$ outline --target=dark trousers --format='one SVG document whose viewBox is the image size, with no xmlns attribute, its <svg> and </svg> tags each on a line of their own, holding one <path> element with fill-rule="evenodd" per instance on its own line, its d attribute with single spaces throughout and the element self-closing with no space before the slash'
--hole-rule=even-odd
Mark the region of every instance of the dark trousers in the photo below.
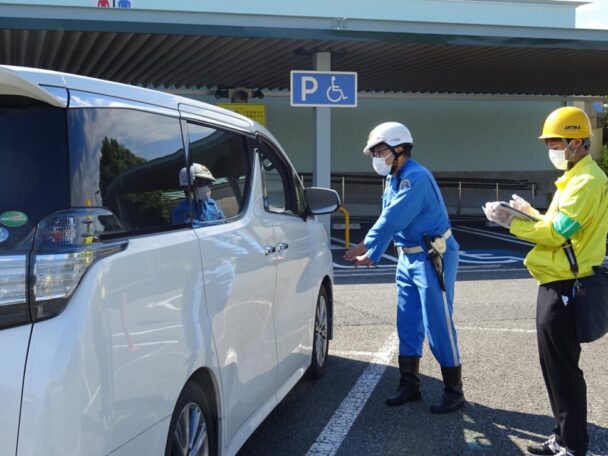
<svg viewBox="0 0 608 456">
<path fill-rule="evenodd" d="M 582 370 L 578 367 L 581 349 L 576 337 L 574 303 L 570 301 L 566 306 L 562 296 L 570 297 L 572 293 L 573 280 L 564 280 L 541 285 L 538 292 L 536 321 L 538 347 L 541 367 L 556 425 L 553 431 L 560 442 L 576 455 L 584 455 L 588 447 L 587 417 L 586 384 Z"/>
</svg>

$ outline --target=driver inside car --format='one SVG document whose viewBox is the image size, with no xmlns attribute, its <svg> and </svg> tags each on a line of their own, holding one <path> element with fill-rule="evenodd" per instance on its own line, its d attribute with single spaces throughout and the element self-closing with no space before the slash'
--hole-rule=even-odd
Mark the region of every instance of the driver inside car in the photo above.
<svg viewBox="0 0 608 456">
<path fill-rule="evenodd" d="M 182 168 L 179 173 L 179 182 L 181 187 L 184 192 L 186 199 L 173 209 L 171 213 L 171 224 L 178 224 L 214 221 L 224 219 L 225 215 L 217 203 L 211 196 L 210 184 L 216 180 L 207 167 L 198 163 L 193 163 L 190 168 L 190 182 L 194 189 L 194 197 L 191 205 L 189 196 L 190 192 L 186 167 Z M 195 211 L 194 218 L 192 214 L 193 207 Z"/>
</svg>

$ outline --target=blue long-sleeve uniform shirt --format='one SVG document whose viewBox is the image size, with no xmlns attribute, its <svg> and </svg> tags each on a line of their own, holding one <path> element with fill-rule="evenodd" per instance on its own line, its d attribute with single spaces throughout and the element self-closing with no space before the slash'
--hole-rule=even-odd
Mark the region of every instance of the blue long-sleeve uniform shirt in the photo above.
<svg viewBox="0 0 608 456">
<path fill-rule="evenodd" d="M 427 234 L 431 237 L 443 234 L 450 226 L 447 210 L 439 189 L 433 176 L 428 170 L 413 159 L 409 159 L 401 169 L 397 176 L 387 176 L 386 189 L 383 196 L 383 211 L 363 241 L 368 250 L 367 255 L 373 262 L 378 262 L 392 240 L 396 246 L 407 247 L 424 246 L 423 234 Z M 455 242 L 452 237 L 449 242 Z"/>
<path fill-rule="evenodd" d="M 195 204 L 197 213 L 194 219 L 194 223 L 224 219 L 225 217 L 224 213 L 218 206 L 216 201 L 211 198 L 199 204 L 198 200 Z M 189 223 L 193 222 L 191 214 L 191 208 L 188 200 L 183 201 L 171 211 L 171 223 L 176 224 Z"/>
</svg>

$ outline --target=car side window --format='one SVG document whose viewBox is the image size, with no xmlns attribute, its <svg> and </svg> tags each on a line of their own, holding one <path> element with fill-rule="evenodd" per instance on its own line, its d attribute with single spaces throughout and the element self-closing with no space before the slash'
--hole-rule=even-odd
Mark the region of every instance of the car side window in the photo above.
<svg viewBox="0 0 608 456">
<path fill-rule="evenodd" d="M 244 210 L 250 185 L 251 171 L 251 156 L 248 148 L 247 137 L 241 134 L 195 123 L 188 121 L 187 126 L 189 141 L 189 156 L 193 166 L 201 165 L 208 170 L 210 179 L 207 184 L 207 196 L 198 196 L 195 190 L 193 198 L 196 213 L 194 217 L 195 225 L 199 222 L 203 224 L 220 220 L 228 220 L 241 214 Z"/>
<path fill-rule="evenodd" d="M 275 213 L 294 215 L 299 215 L 295 192 L 293 170 L 282 157 L 280 152 L 270 145 L 265 141 L 261 141 L 259 149 L 264 198 L 264 206 L 267 211 Z"/>
<path fill-rule="evenodd" d="M 130 233 L 162 231 L 176 227 L 171 221 L 171 211 L 177 205 L 183 203 L 185 197 L 179 186 L 179 173 L 186 163 L 186 159 L 179 120 L 172 117 L 130 109 L 100 108 L 69 109 L 68 114 L 70 142 L 70 169 L 71 201 L 73 206 L 103 206 L 112 211 L 119 219 L 124 231 Z"/>
</svg>

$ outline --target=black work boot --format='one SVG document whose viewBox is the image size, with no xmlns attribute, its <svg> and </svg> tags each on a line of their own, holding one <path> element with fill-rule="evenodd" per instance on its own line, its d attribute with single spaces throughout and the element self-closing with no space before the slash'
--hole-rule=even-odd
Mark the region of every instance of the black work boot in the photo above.
<svg viewBox="0 0 608 456">
<path fill-rule="evenodd" d="M 442 397 L 438 403 L 431 405 L 430 409 L 432 413 L 440 414 L 444 413 L 448 413 L 458 409 L 464 406 L 465 402 L 462 386 L 462 381 L 461 366 L 447 368 L 445 367 L 441 367 L 442 376 L 445 385 Z"/>
<path fill-rule="evenodd" d="M 397 406 L 402 405 L 408 402 L 419 400 L 421 399 L 420 385 L 420 381 L 418 377 L 420 357 L 412 356 L 399 356 L 398 361 L 399 361 L 400 379 L 398 387 L 395 393 L 386 400 L 386 405 L 391 406 Z"/>
</svg>

